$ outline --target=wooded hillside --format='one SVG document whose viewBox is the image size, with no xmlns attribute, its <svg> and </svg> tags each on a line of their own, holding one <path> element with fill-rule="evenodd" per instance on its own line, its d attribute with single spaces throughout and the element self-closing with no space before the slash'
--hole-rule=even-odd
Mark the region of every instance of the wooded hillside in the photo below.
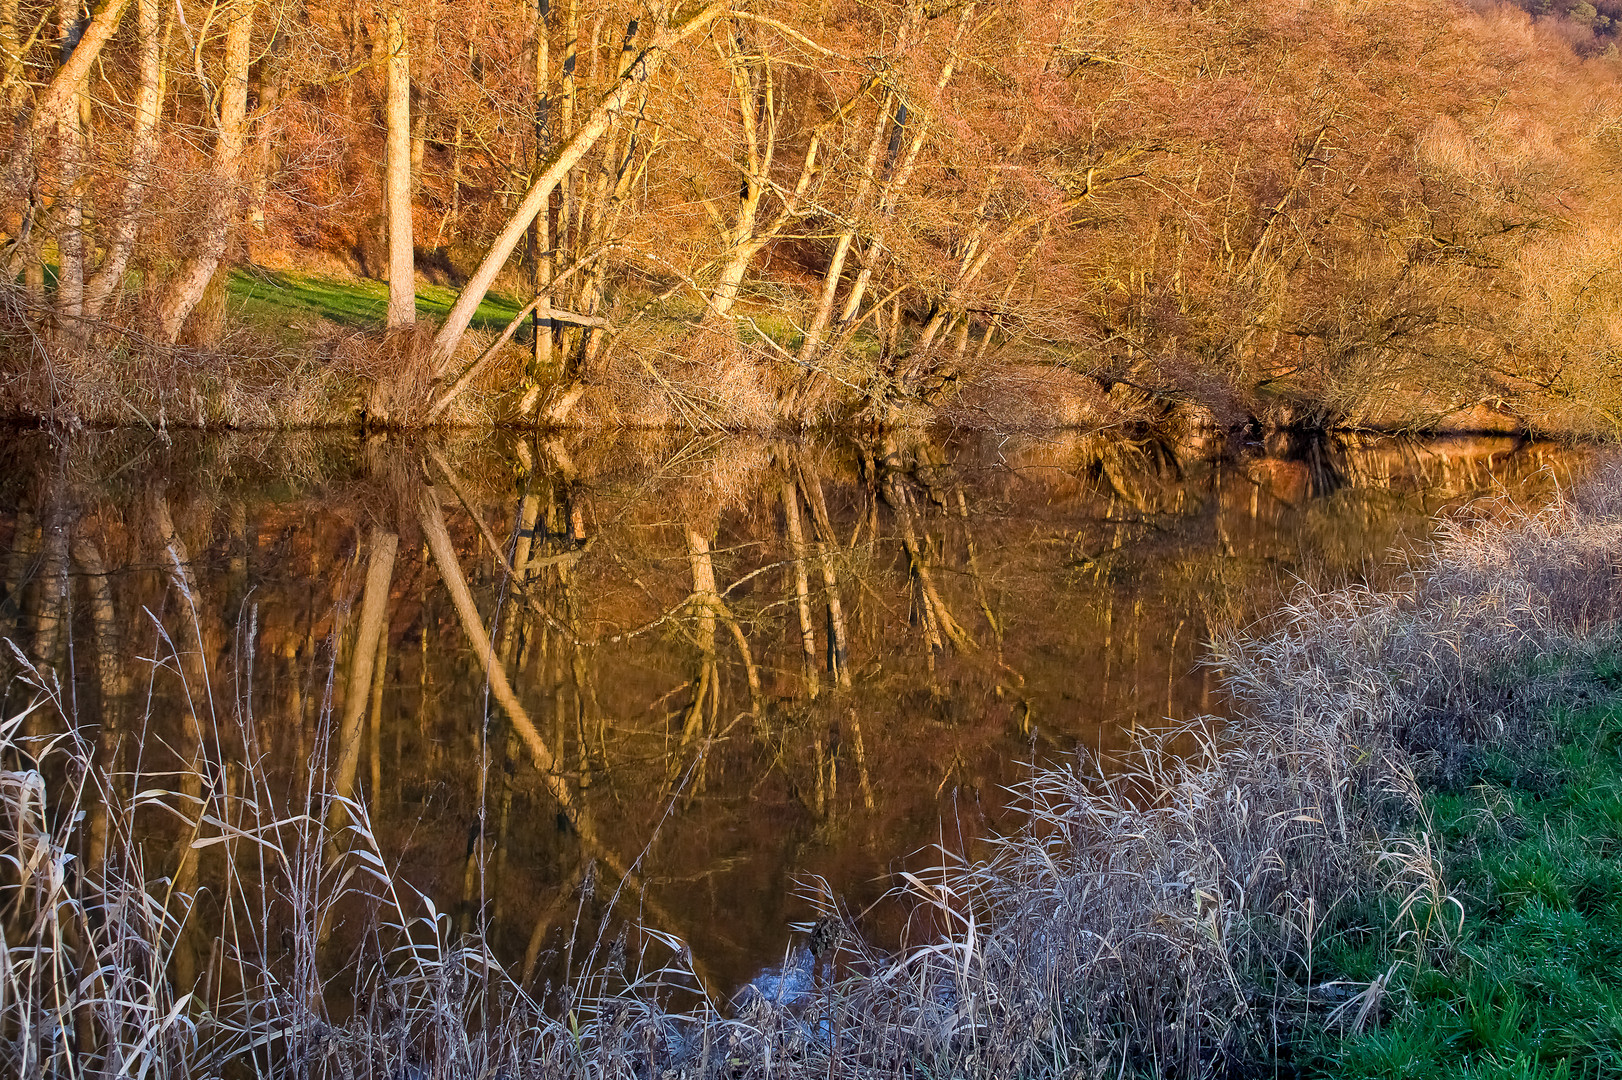
<svg viewBox="0 0 1622 1080">
<path fill-rule="evenodd" d="M 1141 2 L 1137 0 L 842 0 L 684 4 L 408 0 L 321 5 L 292 0 L 0 0 L 2 281 L 0 411 L 91 422 L 218 423 L 540 421 L 744 427 L 931 419 L 1004 426 L 1148 419 L 1182 423 L 1530 427 L 1608 432 L 1622 417 L 1618 387 L 1622 111 L 1611 4 L 1462 4 L 1450 0 Z M 387 279 L 388 303 L 346 319 L 267 303 L 314 274 L 338 293 Z M 435 310 L 417 287 L 453 290 Z"/>
</svg>

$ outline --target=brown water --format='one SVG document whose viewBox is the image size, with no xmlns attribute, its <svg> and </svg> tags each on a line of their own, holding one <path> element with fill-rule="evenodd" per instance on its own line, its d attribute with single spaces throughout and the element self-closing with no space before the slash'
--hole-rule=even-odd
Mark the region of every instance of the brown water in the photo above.
<svg viewBox="0 0 1622 1080">
<path fill-rule="evenodd" d="M 589 860 L 606 880 L 637 859 L 647 892 L 628 901 L 652 926 L 688 941 L 711 988 L 728 991 L 783 952 L 791 924 L 814 915 L 812 884 L 821 880 L 859 913 L 891 887 L 894 872 L 1018 824 L 1005 790 L 1032 760 L 1063 760 L 1078 747 L 1118 755 L 1135 727 L 1222 709 L 1219 677 L 1199 662 L 1214 628 L 1253 621 L 1301 579 L 1322 583 L 1389 578 L 1440 518 L 1492 497 L 1536 503 L 1584 462 L 1584 451 L 1498 439 L 1238 442 L 1177 447 L 1112 434 L 785 442 L 628 435 L 359 442 L 347 435 L 206 436 L 119 432 L 61 437 L 15 432 L 0 442 L 0 633 L 62 680 L 69 707 L 118 771 L 177 769 L 198 737 L 239 748 L 250 725 L 270 774 L 292 793 L 311 767 L 364 802 L 389 857 L 464 928 L 481 923 L 513 967 L 553 971 L 569 924 L 603 919 L 611 879 L 583 898 L 578 883 Z M 867 919 L 874 935 L 895 934 L 898 916 L 881 905 Z M 12 716 L 35 691 L 11 680 L 4 707 Z M 488 680 L 473 638 L 501 675 Z M 367 632 L 368 597 L 384 632 Z M 460 580 L 475 611 L 454 602 Z"/>
</svg>

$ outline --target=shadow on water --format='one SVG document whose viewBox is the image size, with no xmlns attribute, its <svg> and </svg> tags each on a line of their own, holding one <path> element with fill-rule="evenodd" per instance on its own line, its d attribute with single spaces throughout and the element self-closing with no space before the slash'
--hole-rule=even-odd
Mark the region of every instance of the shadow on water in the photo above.
<svg viewBox="0 0 1622 1080">
<path fill-rule="evenodd" d="M 1427 442 L 1363 439 L 1185 447 L 1080 432 L 1008 439 L 899 434 L 877 443 L 618 436 L 358 442 L 334 435 L 178 436 L 166 443 L 121 431 L 62 439 L 22 432 L 0 443 L 0 629 L 30 661 L 55 674 L 84 733 L 131 787 L 158 777 L 197 799 L 203 751 L 256 755 L 289 800 L 312 773 L 364 813 L 401 870 L 462 928 L 484 925 L 500 954 L 534 980 L 574 964 L 564 932 L 600 924 L 622 879 L 622 909 L 691 944 L 701 973 L 724 994 L 782 953 L 790 924 L 815 917 L 804 882 L 822 880 L 859 912 L 882 897 L 912 853 L 936 843 L 957 854 L 1012 824 L 1004 791 L 1027 763 L 1075 750 L 1120 754 L 1132 728 L 1221 708 L 1219 676 L 1198 663 L 1214 628 L 1255 620 L 1298 580 L 1376 579 L 1401 572 L 1391 553 L 1421 541 L 1438 518 L 1490 499 L 1541 500 L 1586 460 L 1582 450 L 1488 438 Z M 185 823 L 152 821 L 153 836 L 175 840 L 160 872 L 193 889 L 223 870 L 190 854 Z M 876 937 L 905 934 L 907 914 L 879 903 L 867 918 Z M 4 715 L 16 715 L 34 690 L 13 678 Z M 80 860 L 94 867 L 108 838 L 94 827 Z M 175 976 L 193 977 L 198 959 L 186 954 Z"/>
</svg>

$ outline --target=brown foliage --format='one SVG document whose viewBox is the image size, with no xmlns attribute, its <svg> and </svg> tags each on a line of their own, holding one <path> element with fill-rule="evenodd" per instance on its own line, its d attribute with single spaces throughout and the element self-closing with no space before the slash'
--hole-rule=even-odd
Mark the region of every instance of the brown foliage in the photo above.
<svg viewBox="0 0 1622 1080">
<path fill-rule="evenodd" d="M 1221 5 L 1025 0 L 948 4 L 831 2 L 733 5 L 636 90 L 558 189 L 503 282 L 583 321 L 556 323 L 520 380 L 532 411 L 552 382 L 571 388 L 595 419 L 746 427 L 861 415 L 932 416 L 956 388 L 975 387 L 958 412 L 1011 390 L 1002 364 L 1062 366 L 1107 392 L 1122 384 L 1145 396 L 1140 418 L 1192 400 L 1223 421 L 1428 427 L 1483 405 L 1545 427 L 1612 429 L 1622 411 L 1610 377 L 1622 324 L 1610 301 L 1622 91 L 1610 43 L 1617 4 L 1459 5 L 1443 0 L 1304 5 L 1288 0 L 1247 0 Z M 368 277 L 383 273 L 383 14 L 374 9 L 283 8 L 283 0 L 192 0 L 158 15 L 163 97 L 148 167 L 137 135 L 143 37 L 132 18 L 111 37 L 72 117 L 47 126 L 31 115 L 62 55 L 49 33 L 27 45 L 29 28 L 55 10 L 31 0 L 0 31 L 23 61 L 0 75 L 17 123 L 1 135 L 5 264 L 26 279 L 83 247 L 91 276 L 128 226 L 138 235 L 127 278 L 98 312 L 79 314 L 68 289 L 32 285 L 30 327 L 64 348 L 100 350 L 149 325 L 151 305 L 208 239 L 221 206 L 231 222 L 227 260 L 343 266 Z M 634 3 L 551 3 L 544 18 L 503 3 L 409 3 L 415 234 L 420 273 L 454 284 L 477 264 L 547 157 L 566 140 L 675 9 Z M 226 17 L 255 11 L 243 164 L 228 182 L 216 166 Z M 1037 397 L 1007 421 L 1065 423 L 1079 415 Z M 228 330 L 216 316 L 195 319 L 186 342 L 214 349 Z M 444 390 L 407 384 L 390 389 L 402 403 Z M 345 353 L 339 363 L 394 380 L 389 370 Z"/>
</svg>

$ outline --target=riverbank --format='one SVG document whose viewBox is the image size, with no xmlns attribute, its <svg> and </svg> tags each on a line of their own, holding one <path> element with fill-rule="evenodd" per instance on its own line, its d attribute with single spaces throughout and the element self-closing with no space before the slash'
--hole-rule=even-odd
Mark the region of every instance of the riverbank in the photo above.
<svg viewBox="0 0 1622 1080">
<path fill-rule="evenodd" d="M 1327 889 L 1306 890 L 1295 914 L 1299 943 L 1271 980 L 1275 1014 L 1295 1012 L 1274 1053 L 1302 1075 L 1333 1077 L 1615 1076 L 1619 1068 L 1618 996 L 1609 983 L 1622 952 L 1622 873 L 1615 862 L 1617 793 L 1622 787 L 1616 581 L 1613 554 L 1622 535 L 1622 476 L 1613 465 L 1549 510 L 1456 529 L 1415 572 L 1408 591 L 1384 596 L 1353 591 L 1306 598 L 1285 613 L 1283 629 L 1271 637 L 1230 642 L 1225 649 L 1245 703 L 1263 723 L 1329 734 L 1354 757 L 1339 771 L 1341 786 L 1314 784 L 1307 817 L 1361 822 L 1365 835 L 1330 828 L 1318 857 L 1353 869 Z"/>
<path fill-rule="evenodd" d="M 1613 626 L 1622 602 L 1610 556 L 1622 535 L 1622 475 L 1611 472 L 1533 518 L 1491 507 L 1451 532 L 1396 590 L 1302 593 L 1271 625 L 1217 647 L 1236 706 L 1225 719 L 1147 734 L 1117 761 L 1034 772 L 1021 788 L 1031 819 L 978 859 L 906 878 L 894 901 L 910 910 L 906 938 L 882 937 L 832 896 L 819 899 L 827 920 L 748 996 L 699 979 L 691 954 L 665 931 L 598 931 L 582 922 L 535 979 L 503 965 L 466 915 L 437 906 L 392 866 L 369 799 L 330 795 L 319 772 L 284 783 L 258 771 L 271 721 L 233 714 L 236 693 L 197 697 L 177 747 L 199 747 L 178 774 L 154 757 L 136 783 L 99 765 L 109 743 L 176 718 L 91 715 L 95 694 L 66 693 L 50 671 L 32 669 L 34 707 L 0 725 L 4 846 L 20 856 L 4 882 L 7 926 L 1 1056 L 30 1071 L 257 1072 L 261 1074 L 580 1075 L 1270 1075 L 1279 1067 L 1376 1076 L 1403 1046 L 1427 1044 L 1439 1076 L 1479 1069 L 1488 1050 L 1557 1060 L 1606 1051 L 1607 998 L 1586 999 L 1609 949 L 1608 793 L 1581 738 L 1614 757 L 1613 725 L 1585 726 L 1616 689 Z M 1559 1015 L 1522 985 L 1522 1018 L 1470 1043 L 1454 1018 L 1485 986 L 1470 973 L 1492 951 L 1493 972 L 1586 952 Z M 206 608 L 179 605 L 175 638 L 152 655 L 195 687 L 252 677 L 255 669 L 211 671 L 189 643 L 220 635 Z M 618 872 L 600 860 L 549 915 L 559 925 L 620 888 Z M 198 541 L 198 524 L 158 500 L 148 511 L 162 542 Z M 187 597 L 203 595 L 180 546 L 169 557 Z M 1502 881 L 1490 895 L 1471 859 Z M 639 910 L 636 874 L 619 900 Z M 690 454 L 664 472 L 694 474 Z M 727 590 L 730 615 L 747 600 Z M 258 678 L 275 679 L 267 652 Z"/>
<path fill-rule="evenodd" d="M 904 327 L 892 341 L 863 331 L 810 366 L 798 359 L 802 335 L 778 306 L 744 302 L 738 333 L 719 334 L 702 324 L 703 309 L 643 298 L 588 370 L 536 358 L 523 302 L 494 292 L 479 307 L 455 361 L 437 378 L 427 369 L 431 330 L 456 300 L 453 288 L 423 282 L 417 287 L 418 332 L 404 336 L 378 330 L 388 291 L 382 282 L 331 273 L 245 266 L 223 277 L 214 329 L 202 339 L 164 345 L 131 329 L 89 349 L 66 347 L 33 327 L 45 315 L 17 291 L 0 294 L 0 421 L 66 426 L 273 430 L 332 428 L 408 430 L 506 427 L 596 430 L 619 428 L 752 432 L 942 426 L 995 431 L 1130 427 L 1182 434 L 1244 429 L 1605 437 L 1616 433 L 1607 413 L 1533 387 L 1438 391 L 1421 380 L 1405 391 L 1401 379 L 1346 408 L 1336 388 L 1190 374 L 1173 355 L 1148 370 L 1128 372 L 1097 351 L 1037 340 L 999 339 L 945 359 L 928 379 L 897 379 L 912 337 Z"/>
</svg>

